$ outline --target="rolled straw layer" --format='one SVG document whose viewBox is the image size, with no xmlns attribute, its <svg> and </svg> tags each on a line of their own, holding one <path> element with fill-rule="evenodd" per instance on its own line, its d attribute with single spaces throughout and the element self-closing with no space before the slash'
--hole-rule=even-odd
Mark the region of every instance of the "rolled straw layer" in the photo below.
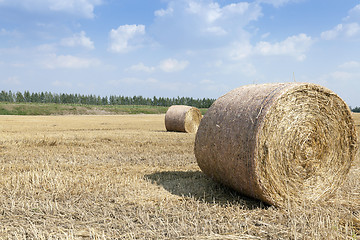
<svg viewBox="0 0 360 240">
<path fill-rule="evenodd" d="M 318 85 L 305 83 L 281 83 L 277 84 L 249 85 L 237 88 L 216 100 L 202 120 L 197 133 L 195 143 L 195 155 L 199 166 L 204 173 L 244 194 L 274 205 L 281 206 L 285 205 L 287 201 L 300 202 L 304 200 L 315 201 L 329 198 L 339 185 L 344 181 L 356 154 L 357 138 L 355 127 L 349 108 L 341 98 L 331 91 Z"/>
<path fill-rule="evenodd" d="M 194 107 L 182 105 L 172 105 L 167 111 L 165 117 L 165 126 L 168 132 L 169 131 L 184 132 L 191 133 L 195 133 L 197 130 L 199 125 L 202 118 L 202 114 L 201 114 L 200 110 Z"/>
</svg>

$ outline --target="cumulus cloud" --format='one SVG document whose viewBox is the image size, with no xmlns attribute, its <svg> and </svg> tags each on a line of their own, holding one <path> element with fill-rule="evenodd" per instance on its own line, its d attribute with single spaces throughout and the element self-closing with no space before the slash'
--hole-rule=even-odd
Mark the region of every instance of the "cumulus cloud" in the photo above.
<svg viewBox="0 0 360 240">
<path fill-rule="evenodd" d="M 222 28 L 218 26 L 212 26 L 214 27 L 209 27 L 203 30 L 206 32 L 213 33 L 211 34 L 218 35 L 226 35 L 227 33 L 227 31 Z"/>
<path fill-rule="evenodd" d="M 246 58 L 252 54 L 253 52 L 253 47 L 248 40 L 243 42 L 235 42 L 231 44 L 230 48 L 230 52 L 229 57 L 234 60 L 240 60 Z"/>
<path fill-rule="evenodd" d="M 162 61 L 159 65 L 159 67 L 162 71 L 167 72 L 175 72 L 183 70 L 188 66 L 189 62 L 187 61 L 179 61 L 175 59 L 170 58 Z"/>
<path fill-rule="evenodd" d="M 117 80 L 111 80 L 107 82 L 109 85 L 114 86 L 123 86 L 123 84 L 136 85 L 150 85 L 157 84 L 159 81 L 156 79 L 152 78 L 148 78 L 144 79 L 139 78 L 127 77 L 129 78 L 124 78 Z"/>
<path fill-rule="evenodd" d="M 145 64 L 141 62 L 137 64 L 133 65 L 126 69 L 127 71 L 142 72 L 151 73 L 159 70 L 165 72 L 175 72 L 184 70 L 188 65 L 190 63 L 187 61 L 181 61 L 176 59 L 170 58 L 162 60 L 157 66 L 146 66 Z"/>
<path fill-rule="evenodd" d="M 264 39 L 270 36 L 270 32 L 268 32 L 261 35 L 262 40 L 263 39 Z"/>
<path fill-rule="evenodd" d="M 155 67 L 151 67 L 144 65 L 145 64 L 141 62 L 135 65 L 132 65 L 131 67 L 127 69 L 128 71 L 143 72 L 151 73 L 152 72 L 155 70 Z"/>
<path fill-rule="evenodd" d="M 124 25 L 120 26 L 116 29 L 112 29 L 110 32 L 110 44 L 109 51 L 120 53 L 124 53 L 141 47 L 144 40 L 145 30 L 145 26 L 143 25 Z"/>
<path fill-rule="evenodd" d="M 300 34 L 293 36 L 289 37 L 283 41 L 275 43 L 273 43 L 262 41 L 256 44 L 257 45 L 253 48 L 255 52 L 261 55 L 287 55 L 295 57 L 300 61 L 304 60 L 306 57 L 305 52 L 309 49 L 313 42 L 312 38 L 311 37 L 306 35 L 307 34 Z"/>
<path fill-rule="evenodd" d="M 97 5 L 101 4 L 103 2 L 100 0 L 60 0 L 62 1 L 54 0 L 49 0 L 50 4 L 49 9 L 55 11 L 63 11 L 73 13 L 79 13 L 86 17 L 91 18 L 95 17 L 94 16 L 94 6 Z"/>
<path fill-rule="evenodd" d="M 22 84 L 18 77 L 14 76 L 12 77 L 10 77 L 1 81 L 2 84 L 7 85 L 14 85 L 18 86 Z"/>
<path fill-rule="evenodd" d="M 337 25 L 331 29 L 329 30 L 323 31 L 321 34 L 321 38 L 325 40 L 331 40 L 342 37 L 347 38 L 352 38 L 360 35 L 360 27 L 359 23 L 360 19 L 360 3 L 353 8 L 349 11 L 348 16 L 346 16 L 343 20 L 343 22 Z"/>
<path fill-rule="evenodd" d="M 100 61 L 98 59 L 94 58 L 82 58 L 70 55 L 60 55 L 58 56 L 54 54 L 53 54 L 49 56 L 49 58 L 43 64 L 44 67 L 51 69 L 62 68 L 77 69 L 84 68 L 88 68 L 100 65 Z"/>
<path fill-rule="evenodd" d="M 350 79 L 353 78 L 353 74 L 348 72 L 342 71 L 336 71 L 331 73 L 330 72 L 329 77 L 335 80 L 341 81 L 345 81 Z"/>
<path fill-rule="evenodd" d="M 69 88 L 73 86 L 74 85 L 70 82 L 65 81 L 61 81 L 55 80 L 57 81 L 52 82 L 52 85 L 58 87 L 65 87 Z"/>
<path fill-rule="evenodd" d="M 297 60 L 302 61 L 306 58 L 306 53 L 312 45 L 314 41 L 311 37 L 304 34 L 297 35 L 291 36 L 282 41 L 273 43 L 265 41 L 261 41 L 254 45 L 252 45 L 249 41 L 239 42 L 235 42 L 230 45 L 229 52 L 229 58 L 233 60 L 241 60 L 253 55 L 272 56 L 280 55 L 287 56 L 291 56 L 296 58 Z"/>
<path fill-rule="evenodd" d="M 259 3 L 264 3 L 273 5 L 275 7 L 279 7 L 284 5 L 290 2 L 297 2 L 300 0 L 258 0 Z"/>
<path fill-rule="evenodd" d="M 72 37 L 67 38 L 63 38 L 60 43 L 61 45 L 69 47 L 79 47 L 77 46 L 83 47 L 89 49 L 94 49 L 94 44 L 91 40 L 90 38 L 86 37 L 86 33 L 83 31 L 82 31 L 79 33 L 74 34 Z"/>
<path fill-rule="evenodd" d="M 338 24 L 338 25 L 333 28 L 333 29 L 325 31 L 321 33 L 321 38 L 327 40 L 335 39 L 340 33 L 341 32 L 343 31 L 343 26 L 342 24 Z"/>
<path fill-rule="evenodd" d="M 360 33 L 360 26 L 358 23 L 354 22 L 350 23 L 342 24 L 339 24 L 332 29 L 325 31 L 321 33 L 321 38 L 325 40 L 332 40 L 337 38 L 338 37 L 343 36 L 349 38 L 350 38 Z"/>
<path fill-rule="evenodd" d="M 203 89 L 207 91 L 214 92 L 226 93 L 227 92 L 232 88 L 222 82 L 219 82 L 221 83 L 208 79 L 204 79 L 199 82 L 199 86 Z"/>
<path fill-rule="evenodd" d="M 358 84 L 358 80 L 360 77 L 360 62 L 358 61 L 348 61 L 338 65 L 338 68 L 331 72 L 325 74 L 320 77 L 321 80 L 326 84 L 330 84 L 336 87 L 343 87 L 347 85 L 352 89 L 358 89 L 353 87 L 357 84 Z M 356 96 L 358 96 L 358 94 L 356 91 Z"/>
<path fill-rule="evenodd" d="M 343 19 L 346 21 L 353 21 L 360 20 L 360 4 L 357 5 L 349 11 L 348 16 Z"/>
<path fill-rule="evenodd" d="M 0 30 L 0 36 L 5 36 L 16 37 L 20 37 L 21 35 L 18 31 L 14 30 L 9 30 L 2 28 Z"/>
<path fill-rule="evenodd" d="M 261 15 L 261 9 L 259 6 L 251 4 L 247 2 L 242 2 L 229 4 L 222 7 L 216 2 L 208 1 L 199 1 L 201 2 L 188 1 L 188 6 L 187 4 L 186 11 L 190 14 L 196 16 L 206 24 L 209 25 L 206 27 L 220 27 L 213 24 L 220 24 L 224 27 L 229 27 L 224 24 L 224 22 L 222 21 L 233 18 L 238 18 L 238 20 L 242 20 L 245 25 L 249 22 L 258 19 Z M 243 19 L 240 19 L 242 15 Z"/>
<path fill-rule="evenodd" d="M 226 44 L 236 39 L 246 37 L 244 28 L 252 21 L 256 20 L 262 15 L 261 8 L 257 3 L 240 2 L 224 5 L 220 5 L 217 1 L 211 0 L 193 1 L 195 0 L 170 0 L 166 9 L 162 9 L 155 11 L 155 19 L 154 23 L 149 30 L 152 35 L 160 44 L 167 45 L 178 48 L 184 48 L 193 47 L 198 49 L 203 48 L 212 48 Z M 163 29 L 167 29 L 166 33 Z"/>
<path fill-rule="evenodd" d="M 348 37 L 352 37 L 356 35 L 360 32 L 360 25 L 358 23 L 354 22 L 355 23 L 350 23 L 346 25 L 345 35 Z"/>
<path fill-rule="evenodd" d="M 56 44 L 42 44 L 36 47 L 36 49 L 37 51 L 42 52 L 54 52 L 58 49 L 57 48 Z"/>
<path fill-rule="evenodd" d="M 338 66 L 341 68 L 346 69 L 360 69 L 360 62 L 356 61 L 348 61 L 350 62 L 346 62 Z"/>
<path fill-rule="evenodd" d="M 165 10 L 164 9 L 156 10 L 154 13 L 155 16 L 160 17 L 168 15 L 171 15 L 173 12 L 174 11 L 173 8 L 170 7 Z"/>
<path fill-rule="evenodd" d="M 212 23 L 222 17 L 222 10 L 219 5 L 220 4 L 211 2 L 207 4 L 203 4 L 200 2 L 189 1 L 188 5 L 186 9 L 190 14 L 194 14 L 199 16 L 200 17 L 208 23 Z"/>
<path fill-rule="evenodd" d="M 21 0 L 0 0 L 0 5 L 21 8 L 31 12 L 45 12 L 50 11 L 59 12 L 63 12 L 79 16 L 79 17 L 92 18 L 94 17 L 94 10 L 95 6 L 102 4 L 103 0 L 60 0 L 62 1 L 56 0 L 29 0 L 25 1 Z"/>
</svg>

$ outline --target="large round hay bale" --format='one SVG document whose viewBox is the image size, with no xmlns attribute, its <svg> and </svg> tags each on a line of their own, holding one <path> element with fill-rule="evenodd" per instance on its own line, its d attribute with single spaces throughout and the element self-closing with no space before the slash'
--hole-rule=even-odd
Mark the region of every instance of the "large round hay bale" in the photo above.
<svg viewBox="0 0 360 240">
<path fill-rule="evenodd" d="M 182 105 L 172 105 L 167 111 L 165 117 L 165 124 L 167 131 L 185 132 L 190 133 L 195 133 L 197 130 L 199 125 L 202 118 L 202 115 L 199 109 L 194 107 Z"/>
<path fill-rule="evenodd" d="M 357 138 L 354 122 L 350 110 L 344 101 L 337 95 L 331 91 L 318 85 L 306 83 L 281 83 L 277 84 L 249 85 L 234 89 L 214 102 L 202 120 L 197 133 L 195 143 L 195 155 L 199 166 L 205 174 L 235 189 L 244 194 L 274 205 L 283 206 L 288 202 L 316 201 L 320 199 L 327 199 L 345 179 L 356 154 Z"/>
</svg>

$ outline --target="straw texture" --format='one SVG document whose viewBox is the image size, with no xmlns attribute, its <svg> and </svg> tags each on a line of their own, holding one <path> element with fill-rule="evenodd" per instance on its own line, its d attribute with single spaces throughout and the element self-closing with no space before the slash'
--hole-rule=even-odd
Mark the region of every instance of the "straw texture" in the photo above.
<svg viewBox="0 0 360 240">
<path fill-rule="evenodd" d="M 182 105 L 172 105 L 167 111 L 165 117 L 165 126 L 168 132 L 169 131 L 184 132 L 191 133 L 195 133 L 198 129 L 198 127 L 202 118 L 202 114 L 201 114 L 200 110 L 194 107 Z"/>
<path fill-rule="evenodd" d="M 331 91 L 318 85 L 305 83 L 281 83 L 277 84 L 247 85 L 233 90 L 215 101 L 202 120 L 197 133 L 195 143 L 195 155 L 199 166 L 205 174 L 235 189 L 244 194 L 274 205 L 283 206 L 289 201 L 301 203 L 303 200 L 316 201 L 329 198 L 346 177 L 356 154 L 357 138 L 355 127 L 349 108 L 341 98 Z"/>
</svg>

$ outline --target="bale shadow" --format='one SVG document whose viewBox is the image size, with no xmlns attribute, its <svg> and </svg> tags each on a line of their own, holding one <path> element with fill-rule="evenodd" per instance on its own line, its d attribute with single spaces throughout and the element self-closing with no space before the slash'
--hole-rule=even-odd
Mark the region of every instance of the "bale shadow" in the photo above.
<svg viewBox="0 0 360 240">
<path fill-rule="evenodd" d="M 157 172 L 143 176 L 153 183 L 159 185 L 172 194 L 184 197 L 191 197 L 197 200 L 220 205 L 237 204 L 243 205 L 245 208 L 249 209 L 268 208 L 268 205 L 260 201 L 243 195 L 209 178 L 203 173 L 200 171 L 165 171 L 161 172 Z"/>
<path fill-rule="evenodd" d="M 166 130 L 149 130 L 152 132 L 157 132 L 162 133 L 169 132 Z"/>
<path fill-rule="evenodd" d="M 173 133 L 184 134 L 190 134 L 186 132 L 173 131 L 163 130 L 151 130 L 151 132 L 164 133 L 175 134 Z"/>
</svg>

